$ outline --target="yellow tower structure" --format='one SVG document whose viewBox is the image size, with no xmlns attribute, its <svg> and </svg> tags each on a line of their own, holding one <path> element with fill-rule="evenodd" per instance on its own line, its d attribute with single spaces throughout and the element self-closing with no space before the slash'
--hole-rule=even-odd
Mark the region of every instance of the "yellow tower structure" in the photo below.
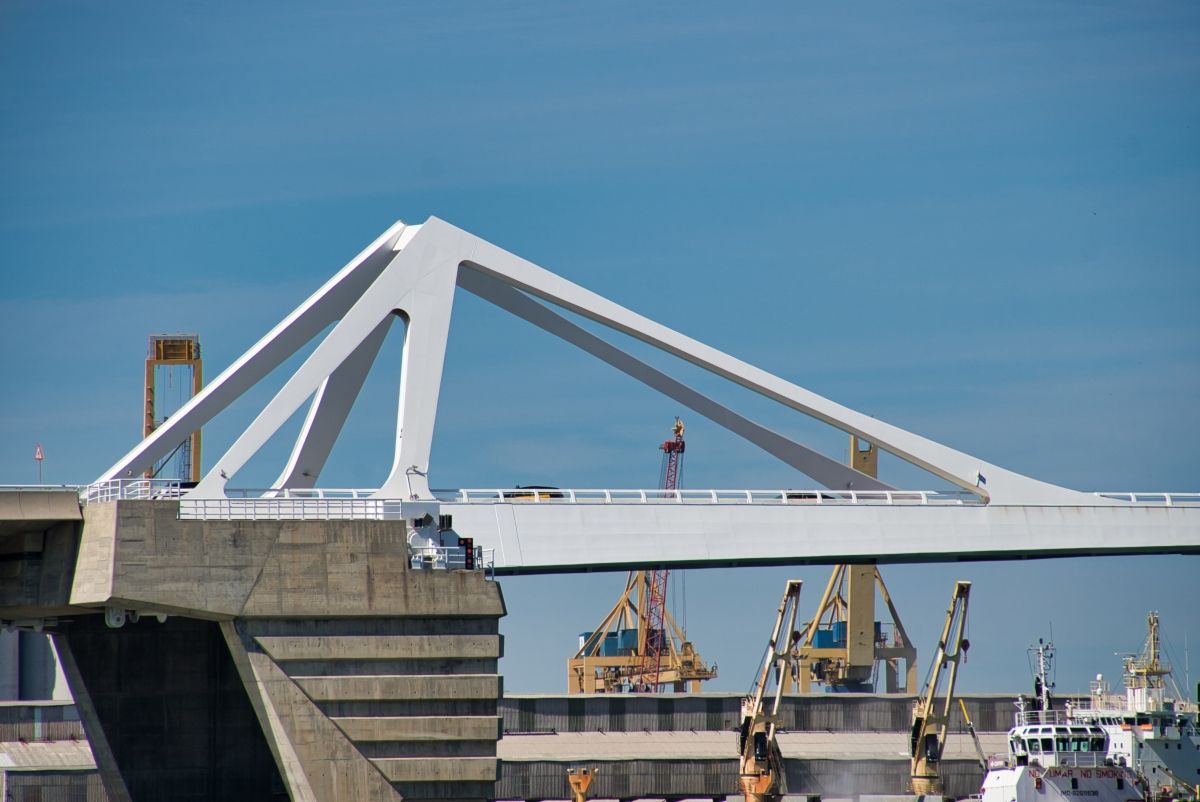
<svg viewBox="0 0 1200 802">
<path fill-rule="evenodd" d="M 802 631 L 793 653 L 797 667 L 792 679 L 800 692 L 809 692 L 813 682 L 848 691 L 871 691 L 877 662 L 885 668 L 885 691 L 915 693 L 917 681 L 916 650 L 906 632 L 878 568 L 873 565 L 843 565 L 835 566 L 815 615 Z M 878 453 L 877 446 L 850 435 L 850 463 L 853 468 L 872 477 L 878 476 Z M 893 630 L 887 633 L 875 617 L 876 589 L 888 608 Z M 905 664 L 901 683 L 900 661 Z"/>
<path fill-rule="evenodd" d="M 649 632 L 647 614 L 651 596 L 647 571 L 630 571 L 625 591 L 596 629 L 581 636 L 580 648 L 567 662 L 567 689 L 569 694 L 584 694 L 647 690 L 648 679 L 643 675 L 643 656 L 640 652 L 649 637 L 659 637 L 664 647 L 658 656 L 659 662 L 655 684 L 669 688 L 675 692 L 699 692 L 701 682 L 717 677 L 717 668 L 706 665 L 668 610 L 663 612 L 662 635 Z"/>
<path fill-rule="evenodd" d="M 163 412 L 159 403 L 161 394 L 158 385 L 158 367 L 182 367 L 186 375 L 190 374 L 187 388 L 189 400 L 200 392 L 203 381 L 199 337 L 195 334 L 176 333 L 172 334 L 149 334 L 145 372 L 143 437 L 149 437 L 169 414 Z M 198 429 L 186 439 L 158 467 L 145 471 L 146 478 L 154 478 L 168 461 L 177 455 L 180 459 L 180 480 L 195 483 L 201 479 L 201 431 Z"/>
</svg>

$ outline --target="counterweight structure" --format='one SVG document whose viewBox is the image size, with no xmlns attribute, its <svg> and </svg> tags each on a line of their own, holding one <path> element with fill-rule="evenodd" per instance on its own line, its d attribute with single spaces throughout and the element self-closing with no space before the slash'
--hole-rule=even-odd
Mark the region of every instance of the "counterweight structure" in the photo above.
<svg viewBox="0 0 1200 802">
<path fill-rule="evenodd" d="M 148 339 L 148 350 L 145 368 L 143 437 L 148 438 L 178 409 L 201 392 L 203 381 L 199 337 L 195 334 L 151 334 Z M 201 480 L 201 429 L 197 428 L 176 445 L 173 450 L 143 472 L 146 478 L 171 478 L 195 484 Z M 171 372 L 180 368 L 184 378 L 180 385 L 181 403 L 168 409 L 168 399 L 164 398 L 158 383 L 159 369 L 164 367 Z M 163 476 L 163 471 L 174 461 L 177 468 L 172 476 Z"/>
<path fill-rule="evenodd" d="M 716 667 L 707 666 L 666 608 L 668 569 L 658 568 L 652 570 L 630 571 L 624 593 L 596 629 L 582 634 L 580 648 L 568 662 L 568 693 L 606 693 L 624 690 L 654 692 L 665 686 L 675 691 L 699 691 L 701 682 L 717 675 Z M 662 484 L 665 490 L 676 490 L 685 447 L 683 422 L 676 418 L 670 439 L 660 445 L 663 455 Z"/>
</svg>

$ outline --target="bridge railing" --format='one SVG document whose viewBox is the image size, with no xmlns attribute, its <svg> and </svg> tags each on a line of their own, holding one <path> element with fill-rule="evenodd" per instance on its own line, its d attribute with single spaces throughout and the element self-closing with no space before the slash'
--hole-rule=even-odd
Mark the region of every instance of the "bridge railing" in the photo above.
<svg viewBox="0 0 1200 802">
<path fill-rule="evenodd" d="M 681 489 L 574 489 L 524 488 L 510 489 L 489 488 L 485 489 L 435 490 L 435 496 L 444 502 L 485 504 L 510 503 L 556 504 L 695 504 L 702 505 L 731 504 L 799 505 L 958 505 L 982 503 L 977 496 L 965 491 L 914 491 L 900 490 L 884 491 Z"/>
<path fill-rule="evenodd" d="M 435 498 L 448 504 L 674 505 L 903 506 L 944 506 L 983 505 L 978 497 L 964 490 L 900 490 L 738 489 L 675 489 L 470 488 L 434 490 Z M 257 520 L 316 520 L 320 519 L 373 520 L 401 518 L 400 499 L 374 499 L 375 488 L 227 488 L 225 498 L 209 499 L 185 498 L 189 488 L 177 480 L 136 478 L 107 481 L 76 487 L 84 504 L 122 500 L 180 499 L 180 519 Z M 1128 492 L 1095 492 L 1096 498 L 1146 506 L 1200 506 L 1200 493 Z"/>
<path fill-rule="evenodd" d="M 1200 493 L 1156 492 L 1111 492 L 1103 491 L 1093 493 L 1098 497 L 1136 504 L 1171 506 L 1189 506 L 1200 505 Z"/>
<path fill-rule="evenodd" d="M 171 479 L 153 479 L 141 477 L 140 478 L 112 480 L 90 484 L 80 489 L 80 499 L 83 504 L 125 500 L 142 500 L 179 498 L 183 491 L 179 480 Z"/>
<path fill-rule="evenodd" d="M 239 498 L 201 499 L 180 499 L 179 520 L 402 520 L 401 500 L 397 499 L 375 499 L 363 497 L 347 497 L 301 496 L 285 494 L 281 491 L 276 495 Z"/>
</svg>

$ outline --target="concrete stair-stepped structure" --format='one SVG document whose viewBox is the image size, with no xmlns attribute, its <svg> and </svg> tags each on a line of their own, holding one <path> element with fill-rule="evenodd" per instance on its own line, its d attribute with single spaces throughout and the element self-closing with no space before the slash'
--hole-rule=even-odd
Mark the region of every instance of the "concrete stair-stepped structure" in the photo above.
<svg viewBox="0 0 1200 802">
<path fill-rule="evenodd" d="M 495 664 L 501 655 L 502 640 L 488 619 L 407 619 L 385 620 L 338 619 L 325 621 L 254 621 L 238 625 L 242 638 L 252 640 L 344 735 L 389 781 L 404 786 L 406 798 L 440 791 L 437 785 L 455 781 L 459 793 L 488 795 L 497 776 L 495 753 L 502 726 L 495 707 L 502 688 Z M 463 788 L 469 782 L 478 787 Z"/>
<path fill-rule="evenodd" d="M 81 514 L 75 492 L 5 494 L 6 519 L 0 523 L 0 552 L 11 553 L 0 588 L 0 620 L 41 626 L 52 635 L 108 798 L 116 802 L 160 799 L 427 800 L 494 798 L 500 728 L 497 705 L 503 687 L 496 666 L 503 649 L 497 621 L 505 612 L 500 588 L 480 571 L 413 569 L 403 520 L 179 521 L 177 501 L 124 500 L 88 504 Z"/>
</svg>

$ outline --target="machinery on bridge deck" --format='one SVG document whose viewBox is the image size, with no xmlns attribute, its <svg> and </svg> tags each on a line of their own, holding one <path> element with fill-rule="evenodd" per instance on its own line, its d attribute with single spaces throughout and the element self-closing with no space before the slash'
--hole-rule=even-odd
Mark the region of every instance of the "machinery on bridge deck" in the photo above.
<svg viewBox="0 0 1200 802">
<path fill-rule="evenodd" d="M 610 693 L 625 690 L 654 692 L 667 685 L 676 691 L 699 691 L 700 682 L 717 677 L 717 669 L 706 665 L 666 607 L 668 569 L 658 568 L 652 570 L 630 571 L 624 593 L 595 630 L 583 633 L 579 650 L 567 661 L 568 693 Z M 685 446 L 683 422 L 677 417 L 672 428 L 672 438 L 659 445 L 663 454 L 662 485 L 665 490 L 677 489 Z"/>
<path fill-rule="evenodd" d="M 967 611 L 971 582 L 957 581 L 936 652 L 930 668 L 924 691 L 915 703 L 911 733 L 911 791 L 918 795 L 942 795 L 944 788 L 940 773 L 940 762 L 945 749 L 948 729 L 954 701 L 954 691 L 959 663 L 969 649 L 969 641 L 966 637 Z M 939 688 L 943 677 L 947 678 L 945 692 L 939 697 Z"/>
</svg>

